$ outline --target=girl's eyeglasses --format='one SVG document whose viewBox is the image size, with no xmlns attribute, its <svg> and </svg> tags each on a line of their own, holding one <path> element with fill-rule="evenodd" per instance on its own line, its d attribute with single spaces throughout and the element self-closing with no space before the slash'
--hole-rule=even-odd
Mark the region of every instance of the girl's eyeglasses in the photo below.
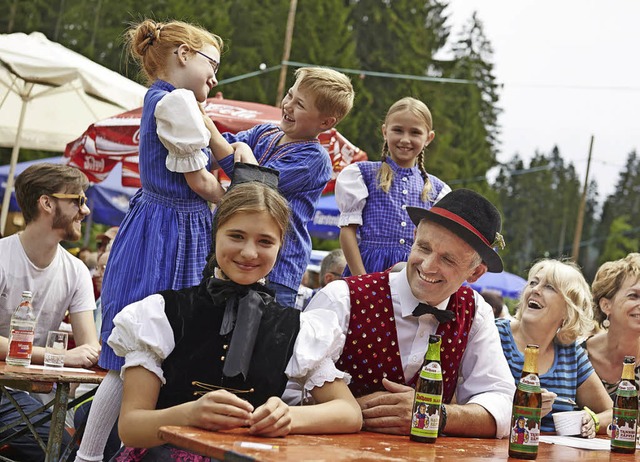
<svg viewBox="0 0 640 462">
<path fill-rule="evenodd" d="M 217 74 L 220 65 L 219 62 L 202 52 L 197 50 L 192 50 L 196 53 L 199 54 L 209 61 L 210 64 L 213 70 L 214 74 Z M 178 55 L 178 50 L 174 50 L 174 54 Z"/>
<path fill-rule="evenodd" d="M 200 52 L 202 51 L 195 50 L 194 51 L 207 59 L 210 63 L 213 69 L 214 74 L 218 74 L 217 73 L 219 69 L 219 62 L 210 57 L 204 53 Z"/>
<path fill-rule="evenodd" d="M 59 193 L 55 193 L 50 195 L 52 196 L 52 197 L 60 199 L 68 199 L 73 200 L 73 199 L 77 200 L 78 207 L 81 208 L 86 204 L 87 198 L 84 194 L 71 194 Z"/>
</svg>

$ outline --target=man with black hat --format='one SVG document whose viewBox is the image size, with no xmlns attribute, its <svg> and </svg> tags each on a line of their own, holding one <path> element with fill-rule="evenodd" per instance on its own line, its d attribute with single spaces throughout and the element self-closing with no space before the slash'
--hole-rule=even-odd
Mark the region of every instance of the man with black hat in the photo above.
<svg viewBox="0 0 640 462">
<path fill-rule="evenodd" d="M 515 386 L 503 354 L 491 307 L 474 291 L 462 283 L 475 281 L 486 272 L 502 272 L 502 262 L 494 247 L 504 245 L 500 232 L 501 220 L 498 210 L 481 195 L 469 190 L 461 189 L 450 193 L 429 210 L 407 207 L 408 215 L 417 226 L 415 239 L 406 267 L 399 272 L 384 272 L 352 277 L 331 283 L 317 294 L 305 311 L 331 308 L 337 315 L 346 338 L 340 358 L 324 365 L 327 375 L 338 377 L 351 376 L 350 388 L 360 403 L 366 429 L 386 433 L 409 434 L 415 382 L 426 351 L 429 335 L 436 333 L 442 336 L 443 405 L 440 416 L 440 434 L 500 438 L 508 434 L 511 409 Z M 291 385 L 284 398 L 295 395 Z"/>
</svg>

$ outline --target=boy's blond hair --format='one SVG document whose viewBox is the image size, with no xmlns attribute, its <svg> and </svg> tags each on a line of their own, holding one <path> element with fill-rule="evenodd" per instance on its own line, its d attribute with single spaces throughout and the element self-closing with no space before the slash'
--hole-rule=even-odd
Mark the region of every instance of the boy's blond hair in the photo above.
<svg viewBox="0 0 640 462">
<path fill-rule="evenodd" d="M 299 88 L 304 91 L 309 91 L 314 95 L 316 109 L 326 117 L 336 117 L 336 124 L 342 120 L 349 112 L 353 106 L 354 98 L 354 91 L 350 79 L 344 74 L 329 68 L 319 67 L 304 67 L 296 70 L 295 74 L 296 82 L 299 82 Z"/>
</svg>

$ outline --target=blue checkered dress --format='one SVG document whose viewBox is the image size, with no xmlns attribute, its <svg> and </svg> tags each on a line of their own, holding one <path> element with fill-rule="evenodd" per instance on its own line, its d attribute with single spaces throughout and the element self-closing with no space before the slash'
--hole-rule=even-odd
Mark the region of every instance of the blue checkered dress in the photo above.
<svg viewBox="0 0 640 462">
<path fill-rule="evenodd" d="M 156 134 L 155 107 L 162 97 L 175 88 L 164 81 L 156 81 L 150 88 L 145 97 L 140 130 L 140 175 L 142 187 L 130 201 L 130 208 L 121 225 L 112 247 L 103 282 L 102 299 L 103 318 L 101 331 L 102 349 L 99 361 L 99 366 L 112 370 L 119 370 L 125 360 L 115 354 L 106 342 L 113 328 L 113 318 L 125 306 L 162 290 L 171 289 L 177 290 L 199 284 L 211 245 L 212 215 L 207 202 L 190 189 L 183 174 L 169 171 L 164 165 L 168 153 Z"/>
<path fill-rule="evenodd" d="M 359 228 L 360 241 L 359 248 L 365 270 L 369 273 L 384 271 L 399 262 L 406 261 L 413 243 L 415 226 L 409 217 L 406 210 L 407 206 L 420 207 L 429 209 L 450 190 L 449 186 L 433 175 L 428 174 L 432 187 L 428 201 L 423 203 L 421 197 L 424 181 L 417 166 L 412 168 L 401 168 L 388 157 L 386 161 L 393 171 L 394 175 L 390 190 L 387 194 L 378 187 L 377 173 L 380 167 L 380 162 L 363 161 L 355 164 L 359 169 L 368 192 L 362 192 L 367 195 L 361 214 L 362 224 Z M 340 188 L 336 186 L 336 200 L 342 214 L 353 217 L 355 212 L 348 200 L 340 197 Z M 351 276 L 350 270 L 346 266 L 344 276 Z M 340 174 L 337 181 L 340 182 Z"/>
</svg>

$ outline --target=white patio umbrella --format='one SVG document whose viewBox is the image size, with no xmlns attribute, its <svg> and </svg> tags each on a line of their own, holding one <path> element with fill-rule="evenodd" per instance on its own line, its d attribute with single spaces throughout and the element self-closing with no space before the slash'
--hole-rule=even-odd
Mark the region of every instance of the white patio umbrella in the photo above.
<svg viewBox="0 0 640 462">
<path fill-rule="evenodd" d="M 53 151 L 64 151 L 66 144 L 81 135 L 89 125 L 97 121 L 142 105 L 146 88 L 124 77 L 57 43 L 49 41 L 42 33 L 34 32 L 28 35 L 22 33 L 0 34 L 0 147 L 13 147 L 10 164 L 10 169 L 0 215 L 0 232 L 4 233 L 18 155 L 21 147 Z"/>
</svg>

